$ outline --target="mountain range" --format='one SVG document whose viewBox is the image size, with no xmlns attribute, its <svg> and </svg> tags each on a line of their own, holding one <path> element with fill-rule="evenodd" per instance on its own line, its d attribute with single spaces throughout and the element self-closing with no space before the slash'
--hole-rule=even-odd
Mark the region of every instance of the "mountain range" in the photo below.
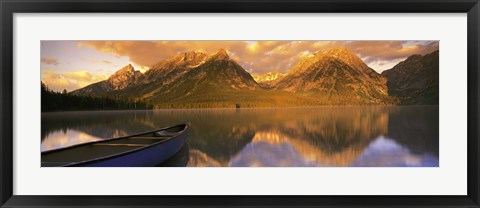
<svg viewBox="0 0 480 208">
<path fill-rule="evenodd" d="M 223 48 L 212 54 L 195 51 L 180 53 L 173 57 L 159 61 L 143 74 L 135 70 L 131 64 L 122 68 L 105 80 L 71 92 L 74 95 L 99 96 L 119 96 L 148 101 L 160 108 L 235 107 L 233 106 L 256 107 L 359 104 L 438 104 L 438 68 L 438 51 L 423 56 L 419 55 L 412 55 L 392 68 L 380 74 L 368 66 L 354 53 L 345 48 L 336 48 L 326 51 L 318 51 L 307 56 L 299 62 L 285 74 L 278 72 L 271 72 L 261 75 L 251 74 L 229 56 Z"/>
</svg>

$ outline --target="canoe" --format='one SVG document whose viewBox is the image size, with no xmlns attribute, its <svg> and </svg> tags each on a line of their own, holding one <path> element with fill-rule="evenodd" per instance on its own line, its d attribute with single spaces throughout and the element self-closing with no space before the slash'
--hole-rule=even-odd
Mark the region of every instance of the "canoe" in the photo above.
<svg viewBox="0 0 480 208">
<path fill-rule="evenodd" d="M 189 159 L 189 148 L 188 143 L 184 143 L 186 144 L 172 157 L 166 161 L 161 163 L 154 167 L 185 167 L 188 165 Z"/>
<path fill-rule="evenodd" d="M 188 136 L 189 126 L 187 123 L 165 128 L 133 135 L 85 143 L 63 148 L 46 151 L 41 153 L 42 167 L 64 167 L 68 166 L 83 167 L 151 167 L 156 166 L 169 159 L 177 153 L 184 145 Z"/>
</svg>

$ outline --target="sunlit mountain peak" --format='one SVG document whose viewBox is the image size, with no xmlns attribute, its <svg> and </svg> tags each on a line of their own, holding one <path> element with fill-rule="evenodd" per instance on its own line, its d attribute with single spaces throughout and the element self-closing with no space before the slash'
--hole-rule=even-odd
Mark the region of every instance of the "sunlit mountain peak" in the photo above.
<svg viewBox="0 0 480 208">
<path fill-rule="evenodd" d="M 109 77 L 106 81 L 109 84 L 116 90 L 123 89 L 125 88 L 136 81 L 141 80 L 139 79 L 143 78 L 143 74 L 139 71 L 135 71 L 134 67 L 130 64 L 128 64 L 128 65 L 122 68 Z"/>
<path fill-rule="evenodd" d="M 129 64 L 125 66 L 116 72 L 114 73 L 116 74 L 120 73 L 131 72 L 135 71 L 134 67 L 130 64 Z"/>
<path fill-rule="evenodd" d="M 252 77 L 256 80 L 254 81 L 260 82 L 273 81 L 283 77 L 286 75 L 277 71 L 271 71 L 273 72 L 269 72 L 262 74 L 252 74 Z"/>
<path fill-rule="evenodd" d="M 222 48 L 220 49 L 215 53 L 211 55 L 209 59 L 220 60 L 229 60 L 230 58 L 227 51 L 224 49 Z"/>
</svg>

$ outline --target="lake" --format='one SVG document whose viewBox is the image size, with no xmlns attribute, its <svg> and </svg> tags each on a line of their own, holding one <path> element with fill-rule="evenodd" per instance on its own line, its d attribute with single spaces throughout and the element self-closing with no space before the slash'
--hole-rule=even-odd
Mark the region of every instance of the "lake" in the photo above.
<svg viewBox="0 0 480 208">
<path fill-rule="evenodd" d="M 188 109 L 129 111 L 91 111 L 42 113 L 41 140 L 41 150 L 43 151 L 106 138 L 119 137 L 185 122 L 191 125 L 187 145 L 176 157 L 188 157 L 188 163 L 180 165 L 173 160 L 160 166 L 219 167 L 439 167 L 439 106 L 326 106 L 321 107 L 229 109 Z"/>
</svg>

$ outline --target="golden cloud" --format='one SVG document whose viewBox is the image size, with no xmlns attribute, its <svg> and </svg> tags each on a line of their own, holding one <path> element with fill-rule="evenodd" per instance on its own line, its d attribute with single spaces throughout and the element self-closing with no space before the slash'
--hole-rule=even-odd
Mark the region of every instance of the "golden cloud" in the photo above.
<svg viewBox="0 0 480 208">
<path fill-rule="evenodd" d="M 127 56 L 134 63 L 142 67 L 142 71 L 160 61 L 173 56 L 180 52 L 191 51 L 202 51 L 206 53 L 213 53 L 222 48 L 228 51 L 231 58 L 237 61 L 247 70 L 260 74 L 271 71 L 276 71 L 287 72 L 297 62 L 306 55 L 321 50 L 326 50 L 338 47 L 344 47 L 349 49 L 358 55 L 368 64 L 381 63 L 385 63 L 402 59 L 414 54 L 424 54 L 432 52 L 439 49 L 438 41 L 341 41 L 83 41 L 77 43 L 78 47 L 90 47 L 95 49 L 100 52 L 112 53 L 118 56 Z"/>
<path fill-rule="evenodd" d="M 61 91 L 64 89 L 70 91 L 81 88 L 94 83 L 107 79 L 109 75 L 99 74 L 92 74 L 87 71 L 81 71 L 62 73 L 57 73 L 50 71 L 42 71 L 42 76 L 41 80 L 51 89 L 55 91 Z"/>
<path fill-rule="evenodd" d="M 77 81 L 82 82 L 90 83 L 104 80 L 109 77 L 106 75 L 94 75 L 87 71 L 78 71 L 76 72 L 71 72 L 65 73 L 62 75 L 66 78 Z"/>
<path fill-rule="evenodd" d="M 58 60 L 56 58 L 50 57 L 41 57 L 41 63 L 52 65 L 56 65 L 55 66 L 59 64 Z"/>
<path fill-rule="evenodd" d="M 107 64 L 112 64 L 112 62 L 108 60 L 104 60 L 106 59 L 102 60 L 95 60 L 91 61 L 92 64 L 96 64 L 100 63 Z"/>
</svg>

